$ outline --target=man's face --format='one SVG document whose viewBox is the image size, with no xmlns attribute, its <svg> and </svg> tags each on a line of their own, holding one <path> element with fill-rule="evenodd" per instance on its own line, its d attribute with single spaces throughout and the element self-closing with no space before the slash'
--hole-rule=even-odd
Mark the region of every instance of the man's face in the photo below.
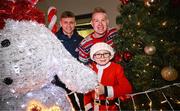
<svg viewBox="0 0 180 111">
<path fill-rule="evenodd" d="M 95 34 L 100 35 L 98 36 L 103 35 L 104 35 L 104 34 L 108 28 L 109 22 L 109 21 L 106 14 L 104 13 L 95 13 L 92 17 L 92 19 L 91 24 L 95 32 Z"/>
<path fill-rule="evenodd" d="M 67 35 L 72 35 L 75 28 L 76 22 L 75 23 L 75 18 L 61 18 L 60 23 L 64 33 Z"/>
</svg>

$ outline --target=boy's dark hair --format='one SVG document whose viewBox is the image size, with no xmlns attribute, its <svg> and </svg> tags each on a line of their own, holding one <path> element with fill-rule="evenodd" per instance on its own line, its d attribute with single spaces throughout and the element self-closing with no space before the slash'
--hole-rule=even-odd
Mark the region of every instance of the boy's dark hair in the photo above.
<svg viewBox="0 0 180 111">
<path fill-rule="evenodd" d="M 73 12 L 69 11 L 66 11 L 62 12 L 62 13 L 60 17 L 60 19 L 65 18 L 70 18 L 68 17 L 72 18 L 75 18 L 75 16 Z"/>
</svg>

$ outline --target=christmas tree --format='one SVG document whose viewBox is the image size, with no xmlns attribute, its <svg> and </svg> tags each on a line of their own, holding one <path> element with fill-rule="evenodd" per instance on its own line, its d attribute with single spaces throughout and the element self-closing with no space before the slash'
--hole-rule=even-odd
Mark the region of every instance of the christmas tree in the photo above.
<svg viewBox="0 0 180 111">
<path fill-rule="evenodd" d="M 117 23 L 119 27 L 118 36 L 114 40 L 116 47 L 116 51 L 121 57 L 118 62 L 124 67 L 126 76 L 131 82 L 133 86 L 134 90 L 134 94 L 131 95 L 131 101 L 127 104 L 126 102 L 125 108 L 129 109 L 140 110 L 180 110 L 180 84 L 179 86 L 180 79 L 179 75 L 180 69 L 180 14 L 180 0 L 134 0 L 130 1 L 126 0 L 121 0 L 123 4 L 119 9 L 120 14 L 117 18 Z"/>
</svg>

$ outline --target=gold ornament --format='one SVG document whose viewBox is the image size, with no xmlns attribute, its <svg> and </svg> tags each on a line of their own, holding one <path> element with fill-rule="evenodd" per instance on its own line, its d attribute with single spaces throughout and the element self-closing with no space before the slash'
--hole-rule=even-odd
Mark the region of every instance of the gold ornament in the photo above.
<svg viewBox="0 0 180 111">
<path fill-rule="evenodd" d="M 149 46 L 145 46 L 144 51 L 147 55 L 153 55 L 156 51 L 156 47 L 152 45 L 147 45 Z"/>
<path fill-rule="evenodd" d="M 177 70 L 172 67 L 164 67 L 161 71 L 162 78 L 168 81 L 172 81 L 176 79 L 177 79 L 178 75 L 178 74 Z"/>
</svg>

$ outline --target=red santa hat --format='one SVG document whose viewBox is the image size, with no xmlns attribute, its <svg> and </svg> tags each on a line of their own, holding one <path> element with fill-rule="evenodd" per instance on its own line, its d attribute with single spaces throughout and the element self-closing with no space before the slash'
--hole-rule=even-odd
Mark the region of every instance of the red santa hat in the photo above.
<svg viewBox="0 0 180 111">
<path fill-rule="evenodd" d="M 105 50 L 109 51 L 111 55 L 110 59 L 112 59 L 114 57 L 114 53 L 115 53 L 112 47 L 106 43 L 102 42 L 99 42 L 95 44 L 90 48 L 90 57 L 94 62 L 93 56 L 95 53 L 101 50 Z"/>
</svg>

